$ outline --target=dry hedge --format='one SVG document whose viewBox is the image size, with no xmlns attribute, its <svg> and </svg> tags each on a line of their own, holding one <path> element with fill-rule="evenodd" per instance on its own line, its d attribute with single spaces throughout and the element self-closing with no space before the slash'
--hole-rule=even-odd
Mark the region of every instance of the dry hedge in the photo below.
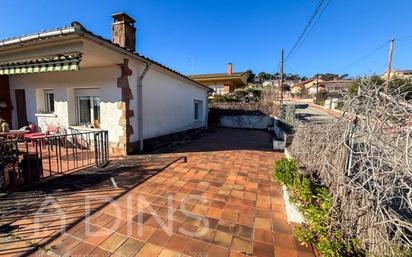
<svg viewBox="0 0 412 257">
<path fill-rule="evenodd" d="M 363 248 L 371 255 L 384 256 L 407 256 L 412 253 L 412 129 L 411 125 L 412 109 L 412 102 L 405 100 L 405 95 L 399 92 L 385 93 L 384 86 L 378 85 L 369 80 L 363 80 L 359 88 L 359 92 L 356 96 L 346 97 L 341 116 L 327 124 L 298 124 L 290 150 L 292 154 L 304 168 L 304 172 L 317 178 L 331 190 L 333 197 L 333 206 L 331 214 L 335 220 L 334 229 L 339 228 L 349 238 L 354 236 L 359 239 Z"/>
</svg>

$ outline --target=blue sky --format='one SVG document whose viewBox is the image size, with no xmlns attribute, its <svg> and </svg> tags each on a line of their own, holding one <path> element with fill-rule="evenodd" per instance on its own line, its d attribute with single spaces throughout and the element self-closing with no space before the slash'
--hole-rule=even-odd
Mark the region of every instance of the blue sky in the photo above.
<svg viewBox="0 0 412 257">
<path fill-rule="evenodd" d="M 86 28 L 106 38 L 110 38 L 111 13 L 126 12 L 137 20 L 137 48 L 139 52 L 174 69 L 186 74 L 220 72 L 226 72 L 227 62 L 233 62 L 235 72 L 250 69 L 256 72 L 264 71 L 273 73 L 278 68 L 280 49 L 284 47 L 286 53 L 291 49 L 318 1 L 314 0 L 180 0 L 102 0 L 98 1 L 76 0 L 65 1 L 27 0 L 14 1 L 0 0 L 1 11 L 0 22 L 0 38 L 4 38 L 26 34 L 70 24 L 74 20 L 81 22 Z M 286 63 L 285 72 L 291 72 L 309 76 L 318 73 L 330 72 L 344 74 L 358 75 L 384 72 L 387 63 L 388 45 L 359 62 L 353 63 L 393 37 L 403 39 L 395 41 L 393 67 L 400 69 L 412 69 L 412 0 L 332 0 L 327 9 L 298 51 Z"/>
</svg>

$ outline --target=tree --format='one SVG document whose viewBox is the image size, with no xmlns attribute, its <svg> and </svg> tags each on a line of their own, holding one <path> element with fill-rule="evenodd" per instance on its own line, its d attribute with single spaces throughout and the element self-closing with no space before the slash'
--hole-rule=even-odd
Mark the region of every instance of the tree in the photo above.
<svg viewBox="0 0 412 257">
<path fill-rule="evenodd" d="M 286 84 L 283 84 L 282 86 L 284 91 L 290 91 L 291 89 L 290 85 Z"/>
<path fill-rule="evenodd" d="M 412 98 L 412 80 L 408 79 L 404 79 L 398 78 L 395 77 L 389 81 L 387 85 L 388 87 L 388 93 L 391 94 L 397 94 L 399 93 L 404 95 L 406 100 L 411 100 Z M 376 75 L 372 75 L 370 78 L 371 83 L 375 84 L 381 87 L 383 92 L 385 89 L 386 85 L 386 81 L 381 78 L 380 76 Z M 352 97 L 358 94 L 358 89 L 360 85 L 361 81 L 361 79 L 356 79 L 352 84 L 348 90 L 349 95 Z"/>
<path fill-rule="evenodd" d="M 396 78 L 395 76 L 395 78 L 390 81 L 389 80 L 388 88 L 388 92 L 391 94 L 400 94 L 404 95 L 406 100 L 411 100 L 412 98 L 412 80 L 408 79 L 404 79 Z"/>
<path fill-rule="evenodd" d="M 358 93 L 360 83 L 360 79 L 358 79 L 352 82 L 350 87 L 348 89 L 348 93 L 350 97 L 353 97 L 357 95 Z"/>
<path fill-rule="evenodd" d="M 288 73 L 286 74 L 285 75 L 285 79 L 288 80 L 292 80 L 296 81 L 301 79 L 301 77 L 297 74 Z"/>
<path fill-rule="evenodd" d="M 344 80 L 342 79 L 346 79 L 350 76 L 347 74 L 342 74 L 344 75 L 341 75 L 337 78 Z"/>
<path fill-rule="evenodd" d="M 260 72 L 257 76 L 259 79 L 264 80 L 269 80 L 274 78 L 274 76 L 268 73 L 264 72 Z"/>
<path fill-rule="evenodd" d="M 256 76 L 251 69 L 250 69 L 245 72 L 248 74 L 247 77 L 247 82 L 249 83 L 253 81 L 253 80 Z"/>
<path fill-rule="evenodd" d="M 326 81 L 334 80 L 335 79 L 339 78 L 339 75 L 337 74 L 330 73 L 327 73 L 323 74 L 316 74 L 315 77 L 317 77 L 321 78 Z"/>
</svg>

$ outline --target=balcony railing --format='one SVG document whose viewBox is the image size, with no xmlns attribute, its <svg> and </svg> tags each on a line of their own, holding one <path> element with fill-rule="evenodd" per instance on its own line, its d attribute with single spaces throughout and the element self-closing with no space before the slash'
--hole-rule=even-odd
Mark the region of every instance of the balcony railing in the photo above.
<svg viewBox="0 0 412 257">
<path fill-rule="evenodd" d="M 48 177 L 62 174 L 90 166 L 95 166 L 99 167 L 105 165 L 109 160 L 108 131 L 94 131 L 92 132 L 81 132 L 69 134 L 48 136 L 44 137 L 31 139 L 9 140 L 0 141 L 0 188 L 4 189 L 11 188 L 22 185 L 28 185 Z"/>
</svg>

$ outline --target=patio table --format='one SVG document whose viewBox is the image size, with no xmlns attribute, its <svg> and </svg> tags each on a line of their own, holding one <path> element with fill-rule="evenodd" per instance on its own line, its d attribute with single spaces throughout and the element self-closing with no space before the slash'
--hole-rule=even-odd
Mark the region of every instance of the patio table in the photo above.
<svg viewBox="0 0 412 257">
<path fill-rule="evenodd" d="M 0 137 L 3 137 L 7 139 L 19 139 L 21 136 L 30 132 L 29 130 L 11 130 L 7 132 L 0 132 Z"/>
<path fill-rule="evenodd" d="M 34 132 L 36 133 L 31 133 L 25 134 L 22 136 L 26 139 L 28 139 L 32 140 L 32 145 L 34 148 L 35 140 L 33 139 L 39 139 L 40 143 L 40 147 L 43 147 L 43 139 L 46 138 L 46 134 L 41 132 Z"/>
</svg>

